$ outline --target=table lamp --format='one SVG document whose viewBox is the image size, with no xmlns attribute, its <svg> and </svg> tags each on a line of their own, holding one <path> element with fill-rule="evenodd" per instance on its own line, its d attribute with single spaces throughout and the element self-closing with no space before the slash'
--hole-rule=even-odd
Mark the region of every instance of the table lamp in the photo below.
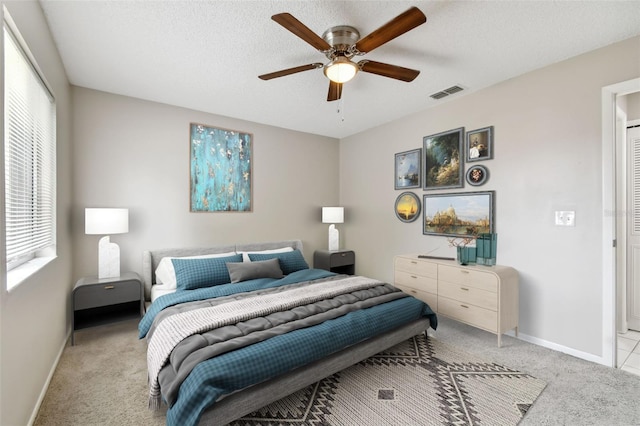
<svg viewBox="0 0 640 426">
<path fill-rule="evenodd" d="M 337 223 L 344 223 L 344 207 L 322 207 L 322 222 L 332 224 L 329 226 L 328 237 L 328 251 L 335 251 L 339 250 L 339 232 L 334 225 Z"/>
<path fill-rule="evenodd" d="M 120 252 L 119 247 L 116 243 L 111 243 L 109 235 L 114 234 L 128 233 L 128 209 L 122 208 L 85 208 L 85 234 L 92 235 L 106 235 L 99 240 L 98 253 L 98 279 L 120 277 Z"/>
</svg>

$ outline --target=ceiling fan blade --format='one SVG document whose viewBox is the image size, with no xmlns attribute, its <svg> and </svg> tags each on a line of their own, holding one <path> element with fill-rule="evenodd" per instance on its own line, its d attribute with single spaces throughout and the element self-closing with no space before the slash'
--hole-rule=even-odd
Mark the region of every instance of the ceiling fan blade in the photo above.
<svg viewBox="0 0 640 426">
<path fill-rule="evenodd" d="M 426 22 L 427 18 L 417 7 L 413 7 L 390 21 L 370 34 L 358 41 L 355 46 L 360 53 L 367 53 L 395 38 Z"/>
<path fill-rule="evenodd" d="M 272 16 L 272 20 L 278 23 L 285 28 L 318 50 L 323 51 L 330 49 L 331 47 L 326 41 L 312 31 L 301 22 L 290 14 L 288 13 L 281 13 Z"/>
<path fill-rule="evenodd" d="M 287 69 L 282 70 L 266 74 L 260 75 L 259 78 L 263 80 L 269 80 L 271 79 L 289 75 L 300 72 L 324 67 L 322 63 L 314 63 L 312 64 L 304 65 Z"/>
<path fill-rule="evenodd" d="M 413 81 L 420 73 L 420 71 L 374 61 L 364 60 L 357 63 L 361 71 L 408 82 Z"/>
<path fill-rule="evenodd" d="M 343 83 L 337 83 L 330 80 L 329 90 L 328 92 L 327 101 L 332 101 L 339 100 L 341 97 Z"/>
</svg>

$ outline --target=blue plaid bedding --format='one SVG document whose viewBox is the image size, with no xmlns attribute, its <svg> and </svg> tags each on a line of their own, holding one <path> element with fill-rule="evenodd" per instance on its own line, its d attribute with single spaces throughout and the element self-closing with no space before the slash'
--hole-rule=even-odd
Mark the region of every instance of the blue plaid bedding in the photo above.
<svg viewBox="0 0 640 426">
<path fill-rule="evenodd" d="M 407 296 L 396 300 L 353 312 L 313 326 L 289 332 L 240 349 L 234 350 L 201 362 L 193 369 L 180 386 L 178 399 L 167 411 L 167 425 L 196 425 L 204 411 L 222 396 L 283 374 L 296 368 L 320 359 L 354 344 L 398 327 L 421 317 L 430 317 L 432 329 L 438 325 L 435 315 L 428 305 L 412 297 Z M 157 299 L 140 323 L 139 330 L 141 338 L 147 334 L 156 314 L 166 307 L 185 302 L 280 286 L 297 282 L 329 277 L 336 274 L 325 271 L 310 269 L 293 273 L 283 279 L 259 279 L 242 283 L 176 293 Z"/>
<path fill-rule="evenodd" d="M 138 327 L 139 331 L 139 338 L 144 338 L 151 327 L 154 319 L 157 314 L 165 308 L 187 302 L 231 295 L 237 293 L 246 292 L 276 287 L 294 283 L 324 278 L 337 275 L 337 274 L 327 271 L 318 269 L 305 269 L 290 274 L 281 279 L 266 278 L 256 279 L 238 283 L 222 285 L 186 291 L 180 291 L 162 296 L 155 300 L 141 320 Z"/>
</svg>

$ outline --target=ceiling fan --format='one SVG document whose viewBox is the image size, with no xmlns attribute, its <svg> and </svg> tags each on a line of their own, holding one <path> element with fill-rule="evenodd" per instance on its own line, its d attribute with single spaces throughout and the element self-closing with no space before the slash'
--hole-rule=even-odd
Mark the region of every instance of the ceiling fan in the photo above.
<svg viewBox="0 0 640 426">
<path fill-rule="evenodd" d="M 365 59 L 355 63 L 351 59 L 355 56 L 363 55 L 418 26 L 426 22 L 426 16 L 416 7 L 412 7 L 365 37 L 361 39 L 359 32 L 353 27 L 344 25 L 331 27 L 320 37 L 289 13 L 282 13 L 271 16 L 273 20 L 324 54 L 329 60 L 328 64 L 314 63 L 295 67 L 261 75 L 259 79 L 266 80 L 281 77 L 304 71 L 323 68 L 325 74 L 330 81 L 327 101 L 335 101 L 341 98 L 343 84 L 353 78 L 358 71 L 366 72 L 407 82 L 411 82 L 419 75 L 420 71 Z"/>
</svg>

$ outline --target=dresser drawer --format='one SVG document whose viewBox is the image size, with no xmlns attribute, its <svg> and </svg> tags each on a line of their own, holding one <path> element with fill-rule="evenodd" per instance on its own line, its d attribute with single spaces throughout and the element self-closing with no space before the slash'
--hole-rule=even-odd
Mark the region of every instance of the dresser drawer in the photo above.
<svg viewBox="0 0 640 426">
<path fill-rule="evenodd" d="M 461 268 L 442 265 L 438 265 L 438 279 L 441 281 L 446 281 L 452 283 L 460 284 L 488 291 L 497 292 L 498 290 L 498 280 L 494 274 L 490 273 L 473 270 L 466 268 Z"/>
<path fill-rule="evenodd" d="M 446 298 L 438 295 L 438 313 L 451 318 L 495 333 L 497 330 L 497 312 Z"/>
<path fill-rule="evenodd" d="M 471 286 L 457 284 L 440 281 L 438 284 L 438 295 L 467 304 L 476 306 L 494 311 L 497 311 L 498 303 L 497 293 L 479 289 Z"/>
<path fill-rule="evenodd" d="M 138 301 L 142 298 L 140 283 L 137 281 L 126 281 L 122 282 L 118 282 L 89 285 L 76 288 L 73 295 L 74 299 L 74 310 L 78 310 L 106 306 L 134 301 Z"/>
<path fill-rule="evenodd" d="M 436 294 L 432 293 L 425 292 L 414 288 L 396 284 L 395 286 L 400 289 L 404 292 L 414 297 L 427 303 L 434 312 L 437 312 L 437 299 L 438 299 Z"/>
<path fill-rule="evenodd" d="M 518 315 L 519 295 L 518 272 L 509 266 L 497 265 L 490 267 L 461 265 L 454 260 L 434 257 L 420 257 L 416 254 L 405 254 L 394 257 L 394 285 L 409 294 L 428 303 L 436 313 L 481 329 L 497 334 L 498 347 L 501 346 L 502 334 L 512 328 L 518 336 Z"/>
<path fill-rule="evenodd" d="M 419 290 L 437 294 L 438 286 L 437 280 L 433 278 L 426 277 L 403 271 L 398 271 L 398 269 L 395 273 L 395 284 L 404 286 Z"/>
<path fill-rule="evenodd" d="M 438 275 L 438 266 L 434 263 L 424 262 L 417 260 L 408 258 L 400 257 L 396 257 L 395 269 L 404 271 L 416 275 L 437 279 Z"/>
</svg>

